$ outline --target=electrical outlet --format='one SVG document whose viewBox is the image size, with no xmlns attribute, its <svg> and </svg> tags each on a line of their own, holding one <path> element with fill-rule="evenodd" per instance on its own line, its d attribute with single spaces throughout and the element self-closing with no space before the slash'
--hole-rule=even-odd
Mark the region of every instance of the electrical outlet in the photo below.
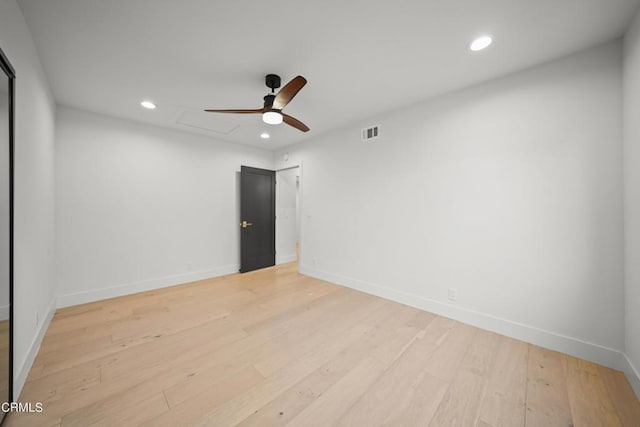
<svg viewBox="0 0 640 427">
<path fill-rule="evenodd" d="M 448 291 L 448 299 L 451 301 L 456 301 L 457 299 L 458 290 L 454 288 L 449 288 Z"/>
</svg>

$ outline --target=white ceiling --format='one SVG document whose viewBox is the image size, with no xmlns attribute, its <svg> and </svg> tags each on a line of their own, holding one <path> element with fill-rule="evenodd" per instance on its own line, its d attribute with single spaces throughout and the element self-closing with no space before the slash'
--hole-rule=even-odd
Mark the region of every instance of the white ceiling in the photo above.
<svg viewBox="0 0 640 427">
<path fill-rule="evenodd" d="M 275 149 L 348 124 L 384 112 L 621 37 L 638 5 L 638 0 L 324 0 L 235 0 L 19 0 L 37 47 L 57 103 L 133 120 L 207 135 L 235 143 Z M 312 130 L 305 134 L 283 124 L 276 126 L 263 124 L 259 115 L 218 115 L 199 113 L 204 108 L 260 108 L 265 94 L 264 74 L 279 73 L 285 83 L 300 73 L 310 82 L 284 110 L 307 124 Z M 494 44 L 483 52 L 469 52 L 468 43 L 482 32 L 494 35 Z M 159 107 L 153 111 L 142 109 L 138 102 L 151 98 Z M 258 137 L 263 129 L 273 134 L 267 142 Z M 209 127 L 222 131 L 216 132 L 203 129 Z"/>
</svg>

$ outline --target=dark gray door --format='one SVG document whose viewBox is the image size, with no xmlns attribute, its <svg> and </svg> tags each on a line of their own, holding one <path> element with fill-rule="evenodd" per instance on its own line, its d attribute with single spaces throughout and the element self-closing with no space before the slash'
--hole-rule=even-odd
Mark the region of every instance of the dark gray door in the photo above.
<svg viewBox="0 0 640 427">
<path fill-rule="evenodd" d="M 241 177 L 240 181 L 241 193 L 241 217 L 240 221 L 241 233 L 241 257 L 240 272 L 247 272 L 275 265 L 275 171 L 241 166 Z"/>
</svg>

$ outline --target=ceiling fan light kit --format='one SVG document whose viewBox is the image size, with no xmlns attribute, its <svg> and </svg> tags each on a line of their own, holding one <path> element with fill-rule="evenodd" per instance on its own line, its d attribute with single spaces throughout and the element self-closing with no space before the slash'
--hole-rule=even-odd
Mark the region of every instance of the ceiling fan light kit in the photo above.
<svg viewBox="0 0 640 427">
<path fill-rule="evenodd" d="M 275 95 L 275 89 L 279 88 L 281 84 L 281 80 L 279 76 L 274 74 L 269 74 L 265 76 L 265 84 L 271 89 L 271 93 L 265 96 L 263 107 L 259 109 L 229 109 L 225 110 L 211 109 L 204 110 L 207 112 L 222 113 L 249 114 L 261 114 L 264 122 L 268 124 L 276 125 L 283 122 L 303 132 L 310 131 L 309 127 L 299 120 L 282 112 L 282 110 L 297 94 L 306 84 L 307 80 L 301 76 L 297 76 L 289 82 Z"/>
<path fill-rule="evenodd" d="M 268 111 L 265 111 L 262 116 L 263 122 L 272 125 L 277 125 L 282 123 L 283 121 L 283 116 L 279 112 L 272 110 Z"/>
</svg>

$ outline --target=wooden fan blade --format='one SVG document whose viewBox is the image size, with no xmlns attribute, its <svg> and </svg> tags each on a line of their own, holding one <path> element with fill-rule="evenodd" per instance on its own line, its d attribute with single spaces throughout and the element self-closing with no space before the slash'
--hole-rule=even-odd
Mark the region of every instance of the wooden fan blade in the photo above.
<svg viewBox="0 0 640 427">
<path fill-rule="evenodd" d="M 307 80 L 301 76 L 297 76 L 285 85 L 279 92 L 276 96 L 274 100 L 272 108 L 280 110 L 286 106 L 306 84 Z"/>
<path fill-rule="evenodd" d="M 247 114 L 254 114 L 263 113 L 264 109 L 226 109 L 222 110 L 206 109 L 208 110 L 204 110 L 205 112 L 224 113 L 228 113 Z"/>
<path fill-rule="evenodd" d="M 283 117 L 283 121 L 289 125 L 296 128 L 302 132 L 306 132 L 310 130 L 309 127 L 297 119 L 293 117 L 283 113 L 281 113 Z"/>
</svg>

